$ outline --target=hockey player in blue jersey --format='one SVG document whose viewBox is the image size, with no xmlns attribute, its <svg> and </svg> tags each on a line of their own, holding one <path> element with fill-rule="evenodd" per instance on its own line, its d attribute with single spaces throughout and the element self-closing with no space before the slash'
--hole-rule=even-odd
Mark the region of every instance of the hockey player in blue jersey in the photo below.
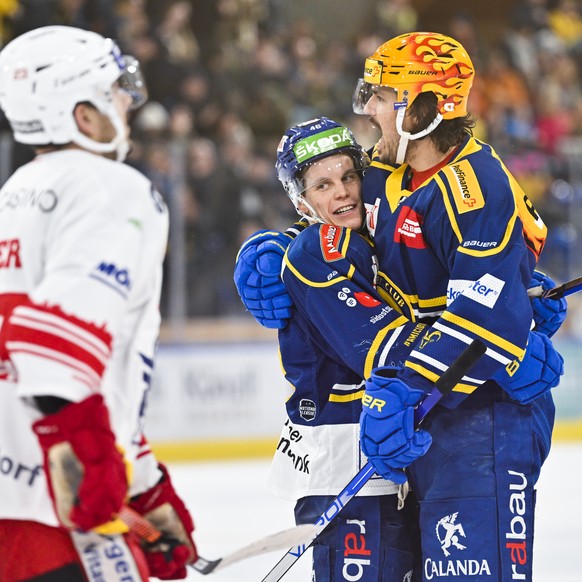
<svg viewBox="0 0 582 582">
<path fill-rule="evenodd" d="M 363 448 L 379 473 L 392 478 L 403 466 L 420 501 L 424 581 L 454 576 L 456 580 L 532 580 L 532 559 L 535 483 L 549 450 L 554 410 L 549 390 L 562 370 L 551 357 L 551 344 L 539 334 L 529 334 L 532 317 L 544 332 L 556 330 L 565 316 L 565 302 L 547 303 L 552 317 L 541 323 L 526 293 L 545 240 L 546 228 L 528 199 L 491 147 L 471 137 L 472 122 L 465 109 L 475 70 L 461 44 L 443 35 L 417 32 L 389 40 L 367 59 L 363 78 L 358 86 L 354 107 L 382 131 L 363 185 L 369 234 L 373 237 L 379 262 L 381 296 L 420 326 L 421 341 L 391 379 L 376 359 L 386 348 L 382 332 L 368 339 L 368 362 L 374 369 L 366 383 L 367 402 L 383 402 L 382 406 L 364 408 L 361 421 Z M 264 265 L 276 266 L 275 254 L 262 242 L 254 272 L 258 277 L 250 278 L 247 265 L 237 264 L 236 282 L 245 304 L 266 322 L 282 323 L 294 308 L 271 277 L 275 271 L 261 271 Z M 427 421 L 421 434 L 432 437 L 432 446 L 422 443 L 411 425 L 411 410 L 468 343 L 477 336 L 488 345 L 486 354 Z M 337 338 L 338 350 L 360 346 L 348 335 Z M 264 296 L 256 289 L 261 282 L 273 284 L 266 287 Z"/>
<path fill-rule="evenodd" d="M 387 326 L 388 320 L 394 328 L 408 323 L 408 331 L 394 338 L 390 357 L 404 361 L 411 348 L 405 340 L 415 326 L 381 300 L 375 289 L 377 265 L 372 243 L 358 233 L 364 225 L 364 209 L 361 193 L 362 174 L 370 160 L 345 126 L 323 117 L 290 128 L 283 137 L 277 152 L 277 174 L 297 211 L 307 220 L 296 227 L 303 230 L 289 245 L 282 277 L 296 307 L 289 322 L 279 333 L 281 361 L 287 379 L 295 390 L 286 404 L 288 415 L 274 456 L 268 487 L 274 493 L 296 501 L 295 512 L 297 523 L 312 523 L 366 461 L 359 444 L 359 422 L 364 385 L 362 372 L 368 348 L 337 351 L 333 337 L 337 334 L 349 334 L 353 315 L 366 321 L 367 335 Z M 405 579 L 420 580 L 420 542 L 417 507 L 412 495 L 399 508 L 399 485 L 377 475 L 370 480 L 358 497 L 351 501 L 314 545 L 313 569 L 316 580 L 358 580 L 362 582 L 400 582 Z M 270 238 L 274 233 L 266 231 L 255 236 Z"/>
</svg>

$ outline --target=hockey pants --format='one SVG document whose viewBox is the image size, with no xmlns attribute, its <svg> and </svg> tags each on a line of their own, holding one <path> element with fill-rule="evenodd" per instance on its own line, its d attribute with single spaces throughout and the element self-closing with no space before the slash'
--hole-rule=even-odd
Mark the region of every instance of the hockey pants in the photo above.
<svg viewBox="0 0 582 582">
<path fill-rule="evenodd" d="M 550 394 L 541 397 L 529 405 L 521 405 L 511 400 L 494 383 L 486 383 L 456 409 L 436 408 L 423 425 L 432 434 L 433 442 L 427 454 L 416 461 L 408 468 L 409 482 L 420 504 L 420 519 L 423 581 L 488 582 L 531 581 L 534 531 L 535 483 L 551 445 L 551 435 L 554 419 L 554 405 Z"/>
</svg>

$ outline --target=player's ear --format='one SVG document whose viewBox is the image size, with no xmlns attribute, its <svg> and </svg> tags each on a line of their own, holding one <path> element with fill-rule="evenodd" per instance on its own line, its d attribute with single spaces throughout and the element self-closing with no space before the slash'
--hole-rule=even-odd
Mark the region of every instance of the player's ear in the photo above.
<svg viewBox="0 0 582 582">
<path fill-rule="evenodd" d="M 76 105 L 73 112 L 73 116 L 78 127 L 81 133 L 91 138 L 94 136 L 98 112 L 96 108 L 90 104 L 82 102 Z"/>
</svg>

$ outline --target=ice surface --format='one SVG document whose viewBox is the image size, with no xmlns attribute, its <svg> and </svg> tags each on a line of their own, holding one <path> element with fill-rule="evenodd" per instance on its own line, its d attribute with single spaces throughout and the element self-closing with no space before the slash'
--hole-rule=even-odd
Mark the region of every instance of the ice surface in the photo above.
<svg viewBox="0 0 582 582">
<path fill-rule="evenodd" d="M 170 466 L 175 485 L 191 509 L 196 523 L 196 539 L 201 556 L 211 559 L 223 556 L 259 538 L 293 526 L 292 503 L 275 497 L 265 492 L 264 485 L 269 465 L 269 460 L 250 460 L 245 461 L 174 464 Z M 543 468 L 538 487 L 536 535 L 534 554 L 534 582 L 582 582 L 582 444 L 558 443 L 553 446 L 550 456 Z M 187 580 L 207 580 L 211 582 L 259 582 L 285 552 L 279 550 L 274 552 L 240 562 L 215 573 L 203 576 L 192 569 Z M 283 579 L 284 582 L 309 582 L 311 556 L 309 551 L 296 562 Z"/>
</svg>

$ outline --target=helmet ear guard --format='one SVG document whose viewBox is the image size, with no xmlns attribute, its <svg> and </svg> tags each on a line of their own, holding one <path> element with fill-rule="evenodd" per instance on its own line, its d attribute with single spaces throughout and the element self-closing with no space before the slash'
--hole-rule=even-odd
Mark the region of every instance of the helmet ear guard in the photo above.
<svg viewBox="0 0 582 582">
<path fill-rule="evenodd" d="M 72 142 L 97 153 L 118 151 L 118 158 L 123 157 L 128 147 L 124 124 L 114 104 L 112 87 L 117 81 L 119 88 L 131 94 L 133 106 L 139 106 L 148 98 L 137 60 L 123 56 L 114 42 L 95 33 L 67 26 L 48 26 L 27 32 L 10 42 L 0 53 L 0 104 L 11 126 L 16 141 L 34 146 L 67 144 Z M 116 131 L 116 137 L 109 143 L 99 143 L 82 134 L 77 127 L 73 114 L 76 104 L 88 101 L 109 118 Z"/>
</svg>

